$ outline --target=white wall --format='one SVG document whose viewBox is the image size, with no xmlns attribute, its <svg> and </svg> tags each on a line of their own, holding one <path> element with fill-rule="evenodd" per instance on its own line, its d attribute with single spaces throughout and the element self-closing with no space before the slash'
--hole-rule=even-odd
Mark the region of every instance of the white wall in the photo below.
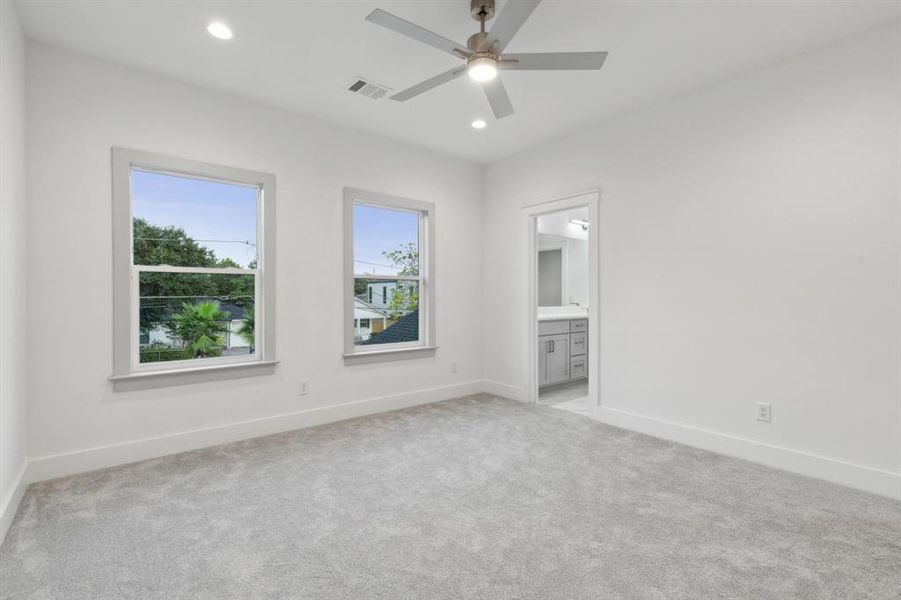
<svg viewBox="0 0 901 600">
<path fill-rule="evenodd" d="M 522 205 L 598 187 L 602 190 L 600 223 L 601 281 L 600 419 L 901 497 L 901 326 L 899 188 L 901 177 L 901 29 L 897 25 L 737 77 L 653 108 L 630 114 L 490 166 L 486 172 L 486 231 L 502 231 L 521 221 Z M 483 344 L 487 379 L 523 391 L 526 360 L 509 348 L 526 348 L 526 236 L 485 236 Z M 772 402 L 772 424 L 755 422 L 754 402 Z"/>
<path fill-rule="evenodd" d="M 13 3 L 9 0 L 0 0 L 0 331 L 2 335 L 0 342 L 0 542 L 9 526 L 23 488 L 19 483 L 25 463 L 26 450 L 25 323 L 26 306 L 25 249 L 26 210 L 25 175 L 25 44 Z"/>
<path fill-rule="evenodd" d="M 108 464 L 112 459 L 132 459 L 401 405 L 468 393 L 482 378 L 479 320 L 459 317 L 479 314 L 481 203 L 481 170 L 478 166 L 209 91 L 29 42 L 28 98 L 29 272 L 29 452 L 36 478 Z M 122 146 L 272 173 L 277 176 L 278 359 L 282 361 L 274 376 L 134 392 L 114 392 L 107 379 L 112 370 L 110 146 Z M 347 367 L 343 362 L 342 186 L 362 188 L 436 203 L 437 353 L 436 357 Z M 364 406 L 329 408 L 364 399 L 382 399 Z M 299 397 L 298 381 L 310 380 L 310 395 Z M 241 425 L 216 432 L 196 431 L 237 423 Z M 187 437 L 152 439 L 192 431 Z M 458 362 L 458 373 L 451 373 L 451 361 Z"/>
</svg>

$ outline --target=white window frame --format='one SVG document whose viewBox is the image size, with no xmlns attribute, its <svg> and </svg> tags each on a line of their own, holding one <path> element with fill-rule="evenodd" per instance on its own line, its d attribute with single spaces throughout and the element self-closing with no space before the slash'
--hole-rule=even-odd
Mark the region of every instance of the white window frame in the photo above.
<svg viewBox="0 0 901 600">
<path fill-rule="evenodd" d="M 345 269 L 344 352 L 345 359 L 400 357 L 434 352 L 437 348 L 435 340 L 435 297 L 434 256 L 435 206 L 431 203 L 353 188 L 344 188 L 344 265 Z M 413 212 L 419 214 L 419 237 L 418 244 L 420 264 L 419 276 L 380 275 L 355 272 L 354 253 L 354 207 L 358 204 L 393 210 Z M 417 281 L 419 286 L 419 341 L 357 346 L 354 342 L 354 278 L 363 278 L 373 280 L 396 281 L 404 280 Z"/>
<path fill-rule="evenodd" d="M 114 346 L 112 379 L 118 391 L 159 385 L 200 382 L 213 379 L 271 373 L 277 363 L 275 357 L 275 175 L 268 174 L 118 147 L 112 149 L 113 251 L 113 316 Z M 220 182 L 257 188 L 257 269 L 213 268 L 158 265 L 133 265 L 133 207 L 131 177 L 135 170 Z M 139 275 L 143 272 L 196 273 L 250 275 L 255 276 L 255 342 L 253 355 L 159 362 L 141 364 L 139 346 Z"/>
</svg>

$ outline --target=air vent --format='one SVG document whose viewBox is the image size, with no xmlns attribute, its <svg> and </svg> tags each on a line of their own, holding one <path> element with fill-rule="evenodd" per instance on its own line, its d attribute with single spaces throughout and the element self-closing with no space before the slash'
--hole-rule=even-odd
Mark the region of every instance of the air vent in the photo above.
<svg viewBox="0 0 901 600">
<path fill-rule="evenodd" d="M 367 97 L 374 100 L 381 98 L 392 91 L 391 88 L 360 77 L 357 77 L 348 88 L 350 92 Z"/>
</svg>

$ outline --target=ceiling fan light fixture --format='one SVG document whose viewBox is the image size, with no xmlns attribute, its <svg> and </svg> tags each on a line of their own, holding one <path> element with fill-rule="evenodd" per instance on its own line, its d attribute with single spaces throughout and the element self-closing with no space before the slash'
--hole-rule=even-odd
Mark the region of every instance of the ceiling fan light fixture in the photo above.
<svg viewBox="0 0 901 600">
<path fill-rule="evenodd" d="M 467 71 L 470 78 L 478 82 L 487 82 L 496 78 L 498 73 L 497 63 L 497 59 L 490 56 L 479 56 L 470 60 L 467 66 Z"/>
<path fill-rule="evenodd" d="M 214 37 L 221 40 L 229 40 L 233 38 L 233 34 L 230 28 L 225 23 L 216 21 L 217 22 L 211 22 L 207 27 L 208 33 Z"/>
</svg>

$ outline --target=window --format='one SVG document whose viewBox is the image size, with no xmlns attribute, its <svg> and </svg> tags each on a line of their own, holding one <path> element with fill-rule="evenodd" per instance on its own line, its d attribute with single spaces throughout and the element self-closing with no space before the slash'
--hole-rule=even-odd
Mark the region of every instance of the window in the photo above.
<svg viewBox="0 0 901 600">
<path fill-rule="evenodd" d="M 434 208 L 432 204 L 353 189 L 345 189 L 345 247 L 346 309 L 345 356 L 351 358 L 356 356 L 419 351 L 434 351 L 434 279 L 433 256 Z M 358 326 L 364 318 L 372 326 L 365 328 Z"/>
<path fill-rule="evenodd" d="M 274 270 L 270 262 L 274 239 L 274 176 L 118 148 L 113 148 L 113 176 L 115 279 L 114 318 L 115 336 L 114 381 L 205 369 L 219 372 L 233 367 L 274 365 Z"/>
</svg>

